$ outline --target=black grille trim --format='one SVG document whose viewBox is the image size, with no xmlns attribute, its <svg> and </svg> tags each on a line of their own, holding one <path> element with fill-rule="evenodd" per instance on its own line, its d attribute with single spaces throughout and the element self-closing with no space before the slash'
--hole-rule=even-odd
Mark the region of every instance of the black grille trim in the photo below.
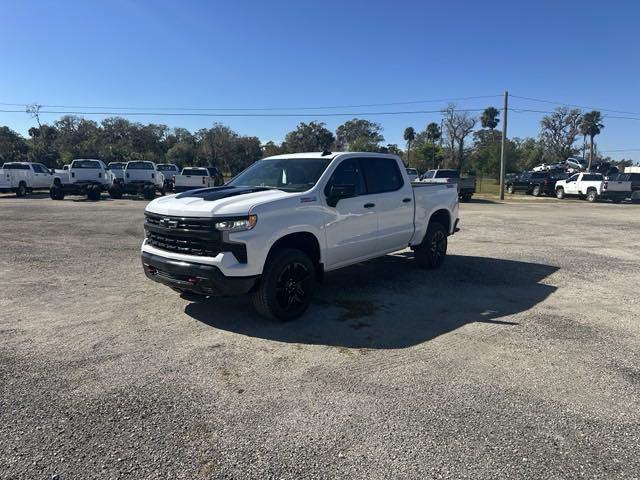
<svg viewBox="0 0 640 480">
<path fill-rule="evenodd" d="M 145 231 L 148 244 L 162 250 L 188 255 L 214 257 L 222 252 L 231 252 L 240 263 L 248 263 L 246 244 L 223 242 L 222 232 L 215 230 L 215 223 L 225 220 L 243 218 L 241 217 L 218 217 L 214 218 L 182 217 L 145 213 Z"/>
</svg>

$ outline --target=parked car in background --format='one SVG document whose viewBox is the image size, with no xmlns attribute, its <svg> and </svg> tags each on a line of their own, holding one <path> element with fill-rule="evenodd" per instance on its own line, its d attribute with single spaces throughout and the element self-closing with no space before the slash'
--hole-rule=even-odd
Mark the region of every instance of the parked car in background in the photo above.
<svg viewBox="0 0 640 480">
<path fill-rule="evenodd" d="M 587 166 L 586 162 L 584 160 L 573 157 L 570 157 L 566 159 L 564 163 L 566 168 L 570 168 L 579 171 L 586 170 Z"/>
<path fill-rule="evenodd" d="M 475 177 L 461 177 L 459 171 L 452 169 L 436 169 L 432 170 L 429 170 L 423 174 L 421 181 L 425 183 L 451 183 L 456 184 L 460 200 L 465 202 L 470 200 L 476 191 L 476 181 Z"/>
<path fill-rule="evenodd" d="M 629 197 L 634 204 L 640 202 L 640 167 L 637 173 L 620 173 L 613 176 L 609 178 L 610 180 L 623 181 L 629 181 L 631 185 L 631 192 Z M 627 169 L 624 170 L 627 172 Z"/>
<path fill-rule="evenodd" d="M 102 160 L 96 159 L 75 159 L 71 163 L 68 169 L 55 174 L 52 185 L 50 189 L 50 197 L 54 200 L 63 200 L 66 195 L 86 195 L 89 200 L 100 200 L 102 191 L 107 191 L 114 181 L 115 177 L 109 168 Z"/>
<path fill-rule="evenodd" d="M 164 175 L 157 168 L 156 163 L 149 161 L 128 161 L 124 170 L 124 181 L 114 182 L 109 191 L 110 196 L 115 199 L 121 198 L 124 194 L 137 195 L 142 194 L 145 199 L 154 199 L 158 191 L 161 195 L 165 195 Z"/>
<path fill-rule="evenodd" d="M 53 170 L 48 169 L 45 165 L 39 163 L 25 162 L 8 162 L 3 164 L 0 170 L 0 193 L 14 192 L 19 197 L 23 197 L 35 190 L 49 190 L 53 182 Z"/>
<path fill-rule="evenodd" d="M 116 181 L 123 181 L 124 179 L 124 169 L 126 165 L 126 162 L 109 162 L 108 166 L 114 175 Z"/>
<path fill-rule="evenodd" d="M 176 175 L 174 181 L 174 192 L 182 192 L 199 188 L 204 188 L 224 185 L 224 180 L 222 174 L 216 167 L 188 167 L 183 169 L 180 175 Z"/>
<path fill-rule="evenodd" d="M 157 169 L 164 175 L 164 179 L 165 191 L 174 191 L 174 186 L 175 176 L 179 174 L 180 172 L 179 168 L 174 164 L 157 164 Z"/>
<path fill-rule="evenodd" d="M 561 180 L 556 183 L 556 197 L 561 200 L 567 196 L 576 196 L 583 198 L 590 202 L 594 202 L 599 199 L 609 199 L 616 203 L 618 203 L 631 196 L 631 182 L 620 180 L 607 180 L 602 174 L 596 173 L 580 173 L 573 175 L 565 180 Z"/>
<path fill-rule="evenodd" d="M 537 196 L 543 195 L 544 193 L 553 194 L 554 192 L 552 183 L 555 184 L 555 181 L 550 173 L 546 171 L 527 171 L 518 175 L 506 182 L 506 189 L 509 194 L 514 194 L 520 192 Z"/>
<path fill-rule="evenodd" d="M 179 291 L 212 296 L 250 294 L 255 308 L 261 315 L 280 320 L 290 320 L 303 314 L 311 302 L 317 283 L 326 272 L 378 257 L 411 246 L 419 265 L 425 268 L 438 268 L 445 260 L 448 237 L 458 230 L 458 196 L 453 184 L 423 184 L 410 182 L 401 159 L 393 155 L 351 152 L 345 153 L 322 152 L 282 155 L 259 160 L 224 186 L 189 191 L 149 202 L 145 210 L 145 239 L 141 248 L 142 265 L 148 278 Z"/>
<path fill-rule="evenodd" d="M 410 182 L 413 182 L 417 180 L 419 176 L 419 173 L 417 169 L 413 168 L 407 168 L 406 171 Z"/>
</svg>

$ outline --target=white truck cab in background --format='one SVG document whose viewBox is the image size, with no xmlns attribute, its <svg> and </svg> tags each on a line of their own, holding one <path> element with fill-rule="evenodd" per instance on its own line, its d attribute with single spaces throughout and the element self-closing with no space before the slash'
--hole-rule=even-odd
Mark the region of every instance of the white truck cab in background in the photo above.
<svg viewBox="0 0 640 480">
<path fill-rule="evenodd" d="M 152 199 L 156 197 L 156 192 L 160 192 L 161 196 L 165 194 L 165 177 L 158 169 L 155 163 L 150 161 L 128 161 L 124 169 L 124 179 L 113 184 L 109 189 L 109 193 L 112 198 L 117 199 L 121 198 L 123 194 L 137 195 L 142 194 L 145 199 Z"/>
<path fill-rule="evenodd" d="M 35 190 L 49 190 L 53 182 L 54 176 L 53 171 L 41 163 L 23 162 L 8 162 L 3 164 L 0 170 L 0 192 L 14 192 L 18 197 L 22 197 Z"/>
</svg>

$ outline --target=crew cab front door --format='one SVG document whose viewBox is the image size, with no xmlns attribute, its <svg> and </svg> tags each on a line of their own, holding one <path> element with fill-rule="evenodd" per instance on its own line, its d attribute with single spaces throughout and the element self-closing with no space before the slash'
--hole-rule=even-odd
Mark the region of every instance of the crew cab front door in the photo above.
<svg viewBox="0 0 640 480">
<path fill-rule="evenodd" d="M 577 174 L 572 176 L 566 180 L 565 189 L 565 194 L 573 195 L 577 195 L 579 193 L 578 188 L 578 180 L 577 182 L 579 175 Z"/>
<path fill-rule="evenodd" d="M 328 203 L 332 186 L 355 186 L 354 196 L 337 200 L 336 206 L 328 205 L 325 230 L 327 250 L 325 268 L 330 269 L 339 267 L 372 256 L 377 252 L 378 216 L 375 208 L 375 204 L 366 193 L 366 187 L 363 173 L 359 159 L 355 158 L 347 158 L 340 163 L 334 171 L 324 190 Z"/>
</svg>

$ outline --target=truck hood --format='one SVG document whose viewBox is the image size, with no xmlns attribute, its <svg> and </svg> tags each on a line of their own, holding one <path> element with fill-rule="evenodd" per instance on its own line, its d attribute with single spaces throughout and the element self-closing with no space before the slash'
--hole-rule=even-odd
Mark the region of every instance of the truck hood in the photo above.
<svg viewBox="0 0 640 480">
<path fill-rule="evenodd" d="M 192 217 L 202 217 L 247 215 L 250 209 L 256 205 L 288 197 L 297 194 L 278 190 L 259 187 L 236 187 L 222 186 L 188 191 L 177 195 L 159 198 L 147 204 L 146 211 L 162 215 Z"/>
</svg>

